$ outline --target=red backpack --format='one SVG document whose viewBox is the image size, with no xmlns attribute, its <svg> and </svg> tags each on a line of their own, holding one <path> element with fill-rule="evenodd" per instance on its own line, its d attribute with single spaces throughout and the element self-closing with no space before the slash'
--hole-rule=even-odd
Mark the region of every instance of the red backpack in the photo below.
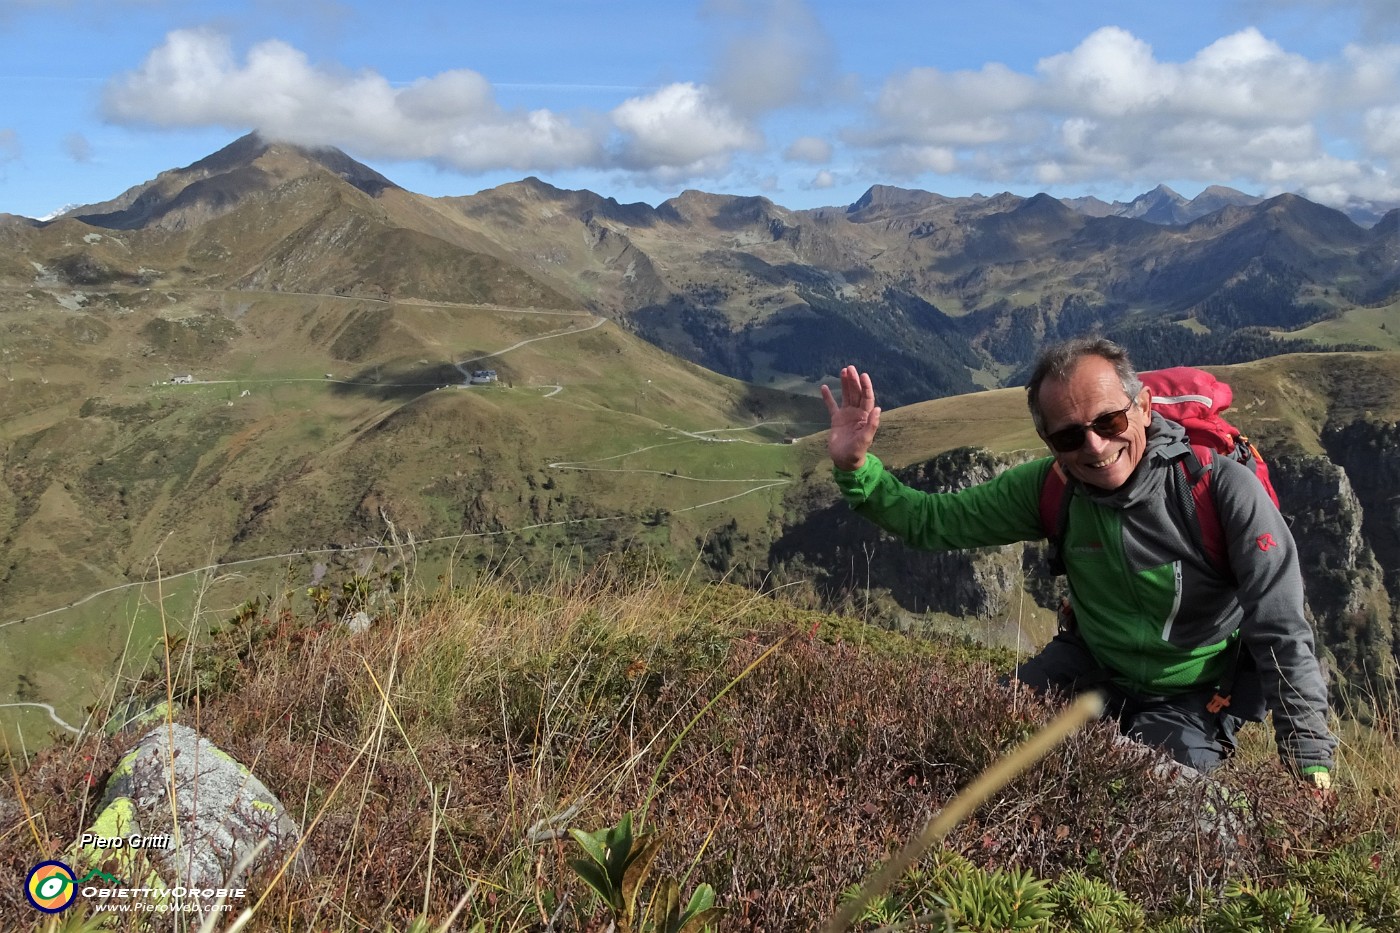
<svg viewBox="0 0 1400 933">
<path fill-rule="evenodd" d="M 1181 503 L 1185 511 L 1198 519 L 1191 523 L 1197 545 L 1215 567 L 1230 575 L 1223 529 L 1213 499 L 1210 462 L 1215 455 L 1226 456 L 1250 468 L 1277 508 L 1279 500 L 1269 477 L 1268 467 L 1249 439 L 1220 415 L 1232 402 L 1233 394 L 1230 386 L 1206 372 L 1187 366 L 1140 373 L 1139 378 L 1152 392 L 1152 410 L 1185 427 L 1192 453 L 1179 462 L 1189 480 L 1190 497 L 1183 493 Z M 1064 574 L 1061 549 L 1067 524 L 1070 496 L 1065 496 L 1066 478 L 1057 463 L 1048 473 L 1040 495 L 1040 521 L 1050 543 L 1049 563 L 1056 574 Z"/>
</svg>

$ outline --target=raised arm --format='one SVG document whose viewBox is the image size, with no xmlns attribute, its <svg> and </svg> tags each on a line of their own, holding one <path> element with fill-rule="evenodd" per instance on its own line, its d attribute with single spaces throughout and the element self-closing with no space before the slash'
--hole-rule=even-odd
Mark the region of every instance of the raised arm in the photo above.
<svg viewBox="0 0 1400 933">
<path fill-rule="evenodd" d="M 863 463 L 879 426 L 880 408 L 875 405 L 875 396 L 869 373 L 859 373 L 854 366 L 846 366 L 840 373 L 842 399 L 838 405 L 831 390 L 825 385 L 821 385 L 821 393 L 830 416 L 831 425 L 828 440 L 828 452 L 835 466 L 843 470 L 857 470 Z"/>
</svg>

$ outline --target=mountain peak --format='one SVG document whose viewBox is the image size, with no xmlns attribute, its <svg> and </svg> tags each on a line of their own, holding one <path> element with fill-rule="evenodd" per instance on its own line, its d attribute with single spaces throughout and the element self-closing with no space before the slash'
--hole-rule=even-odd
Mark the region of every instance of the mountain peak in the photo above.
<svg viewBox="0 0 1400 933">
<path fill-rule="evenodd" d="M 948 199 L 943 196 L 918 189 L 907 189 L 894 186 L 877 184 L 872 186 L 856 201 L 847 207 L 847 214 L 857 214 L 883 210 L 902 212 L 916 211 L 939 204 L 945 203 Z"/>
<path fill-rule="evenodd" d="M 533 175 L 522 178 L 517 182 L 505 184 L 499 187 L 509 190 L 513 187 L 517 190 L 538 194 L 553 198 L 575 193 L 559 188 Z"/>
<path fill-rule="evenodd" d="M 152 181 L 134 187 L 111 201 L 75 208 L 63 214 L 100 228 L 129 229 L 151 226 L 176 229 L 199 224 L 233 209 L 248 196 L 316 171 L 327 171 L 372 198 L 398 185 L 334 147 L 309 147 L 269 139 L 254 131 L 186 167 L 164 171 Z"/>
<path fill-rule="evenodd" d="M 208 176 L 225 173 L 253 166 L 266 159 L 292 162 L 305 161 L 330 171 L 354 187 L 372 196 L 377 196 L 386 189 L 400 187 L 385 176 L 352 158 L 340 149 L 330 146 L 308 146 L 266 138 L 256 130 L 240 137 L 221 149 L 177 172 Z"/>
<path fill-rule="evenodd" d="M 558 212 L 585 221 L 597 216 L 636 226 L 649 226 L 656 222 L 656 211 L 644 202 L 621 204 L 615 198 L 602 196 L 586 189 L 579 190 L 559 188 L 533 175 L 467 196 L 447 199 L 458 209 L 470 215 L 485 217 L 493 215 L 502 216 L 527 204 L 547 212 Z"/>
</svg>

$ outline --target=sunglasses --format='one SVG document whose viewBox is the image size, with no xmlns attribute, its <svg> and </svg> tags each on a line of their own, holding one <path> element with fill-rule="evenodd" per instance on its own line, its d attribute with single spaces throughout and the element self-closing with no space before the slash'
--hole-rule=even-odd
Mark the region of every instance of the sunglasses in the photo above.
<svg viewBox="0 0 1400 933">
<path fill-rule="evenodd" d="M 1086 425 L 1074 424 L 1046 435 L 1045 440 L 1056 452 L 1067 453 L 1077 451 L 1083 446 L 1089 430 L 1104 438 L 1115 438 L 1127 430 L 1129 423 L 1128 413 L 1133 407 L 1131 400 L 1126 407 L 1119 411 L 1102 414 Z"/>
</svg>

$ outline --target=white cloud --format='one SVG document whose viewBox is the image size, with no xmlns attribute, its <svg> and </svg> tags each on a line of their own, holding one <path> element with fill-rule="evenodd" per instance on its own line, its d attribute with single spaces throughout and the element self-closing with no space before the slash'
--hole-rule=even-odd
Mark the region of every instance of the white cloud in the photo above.
<svg viewBox="0 0 1400 933">
<path fill-rule="evenodd" d="M 1116 26 L 1098 29 L 1072 51 L 1043 59 L 1039 65 L 1042 81 L 1039 94 L 1047 103 L 1058 104 L 1066 109 L 1104 116 L 1117 116 L 1158 106 L 1171 94 L 1174 75 L 1172 69 L 1155 61 L 1150 46 Z"/>
<path fill-rule="evenodd" d="M 506 111 L 497 106 L 491 86 L 480 74 L 467 70 L 451 70 L 398 89 L 376 72 L 342 73 L 313 67 L 301 51 L 274 39 L 254 45 L 239 63 L 227 38 L 208 29 L 171 32 L 137 69 L 108 82 L 103 105 L 108 118 L 121 123 L 143 123 L 166 127 L 218 125 L 234 129 L 254 128 L 273 138 L 308 145 L 337 145 L 352 148 L 363 156 L 428 160 L 467 171 L 495 169 L 540 170 L 596 164 L 602 160 L 602 132 L 595 127 L 580 126 L 550 111 Z"/>
<path fill-rule="evenodd" d="M 873 109 L 874 125 L 850 134 L 853 141 L 879 145 L 933 144 L 946 145 L 975 145 L 1008 140 L 1017 134 L 1017 118 L 1034 102 L 1035 80 L 995 63 L 975 72 L 945 73 L 933 68 L 917 68 L 890 78 L 878 94 Z"/>
<path fill-rule="evenodd" d="M 623 136 L 618 155 L 623 166 L 637 170 L 687 175 L 716 173 L 724 170 L 735 150 L 756 149 L 762 146 L 762 136 L 752 125 L 738 116 L 707 88 L 691 83 L 679 83 L 666 86 L 649 95 L 629 99 L 612 111 L 612 120 Z"/>
<path fill-rule="evenodd" d="M 821 170 L 814 176 L 806 186 L 808 189 L 828 189 L 834 187 L 837 182 L 836 178 L 832 172 L 825 170 Z"/>
<path fill-rule="evenodd" d="M 1366 144 L 1371 151 L 1392 160 L 1396 165 L 1400 165 L 1400 105 L 1372 108 L 1365 114 L 1364 125 Z"/>
<path fill-rule="evenodd" d="M 1346 100 L 1341 102 L 1361 105 L 1390 102 L 1395 99 L 1396 89 L 1400 84 L 1400 44 L 1371 46 L 1348 45 L 1343 51 L 1343 64 L 1342 69 L 1346 82 L 1345 88 Z"/>
<path fill-rule="evenodd" d="M 789 161 L 816 164 L 822 164 L 830 161 L 832 154 L 832 144 L 826 140 L 818 137 L 804 136 L 796 139 L 788 146 L 784 153 L 784 158 Z"/>
<path fill-rule="evenodd" d="M 1331 69 L 1286 52 L 1252 27 L 1214 42 L 1183 65 L 1156 61 L 1150 46 L 1120 28 L 1110 27 L 1097 30 L 1074 50 L 1042 60 L 1037 68 L 1042 78 L 1039 97 L 1044 107 L 1068 113 L 1110 118 L 1147 114 L 1215 117 L 1236 122 L 1278 122 L 1309 119 L 1330 98 L 1335 80 Z"/>
<path fill-rule="evenodd" d="M 623 102 L 609 114 L 564 115 L 550 110 L 504 110 L 498 105 L 492 85 L 482 74 L 466 69 L 448 71 L 399 87 L 372 70 L 349 73 L 313 66 L 303 52 L 277 39 L 257 43 L 240 62 L 228 38 L 209 29 L 172 31 L 137 69 L 113 79 L 105 88 L 104 110 L 111 121 L 169 127 L 217 125 L 235 130 L 254 128 L 271 138 L 307 145 L 334 145 L 350 149 L 362 157 L 424 160 L 467 172 L 504 169 L 538 171 L 572 168 L 620 168 L 668 179 L 723 172 L 735 151 L 762 147 L 763 134 L 710 87 L 680 82 Z"/>
<path fill-rule="evenodd" d="M 882 170 L 900 178 L 913 178 L 927 173 L 942 174 L 951 174 L 959 168 L 959 157 L 953 148 L 940 146 L 901 145 L 884 150 L 878 160 Z"/>
<path fill-rule="evenodd" d="M 1184 62 L 1160 61 L 1148 44 L 1121 28 L 1107 27 L 1095 31 L 1071 51 L 1042 59 L 1032 75 L 991 63 L 976 71 L 945 72 L 930 68 L 915 68 L 889 77 L 869 108 L 867 124 L 847 132 L 848 142 L 868 148 L 876 165 L 909 175 L 936 173 L 1045 185 L 1107 181 L 1122 184 L 1154 184 L 1166 180 L 1253 184 L 1263 189 L 1332 192 L 1345 185 L 1363 186 L 1374 198 L 1400 198 L 1400 186 L 1387 169 L 1400 155 L 1400 109 L 1393 103 L 1400 80 L 1400 46 L 1351 46 L 1333 60 L 1313 61 L 1288 51 L 1252 27 L 1214 41 Z M 1359 148 L 1334 151 L 1333 135 L 1349 138 Z"/>
</svg>

